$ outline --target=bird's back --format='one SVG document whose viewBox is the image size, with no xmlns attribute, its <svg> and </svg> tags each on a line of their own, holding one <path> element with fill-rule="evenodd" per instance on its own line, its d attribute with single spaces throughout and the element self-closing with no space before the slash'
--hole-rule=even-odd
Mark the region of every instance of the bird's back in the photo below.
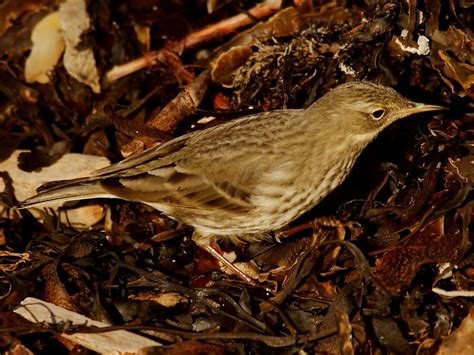
<svg viewBox="0 0 474 355">
<path fill-rule="evenodd" d="M 299 115 L 292 115 L 293 110 L 281 110 L 258 114 L 183 136 L 118 163 L 93 173 L 91 177 L 47 184 L 40 189 L 40 194 L 26 201 L 24 205 L 29 206 L 50 201 L 73 200 L 98 197 L 115 197 L 147 203 L 171 216 L 207 233 L 233 234 L 254 233 L 271 230 L 288 222 L 284 220 L 270 221 L 270 214 L 278 206 L 288 203 L 292 184 L 302 173 L 302 167 L 297 164 L 298 159 L 292 155 L 292 144 L 305 144 L 295 127 L 303 123 L 294 121 Z"/>
</svg>

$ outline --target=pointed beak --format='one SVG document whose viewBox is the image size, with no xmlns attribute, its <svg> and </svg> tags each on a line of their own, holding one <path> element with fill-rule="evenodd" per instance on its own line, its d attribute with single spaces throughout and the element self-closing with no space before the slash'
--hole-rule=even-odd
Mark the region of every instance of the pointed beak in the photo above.
<svg viewBox="0 0 474 355">
<path fill-rule="evenodd" d="M 434 105 L 430 105 L 421 103 L 411 102 L 409 106 L 409 107 L 401 109 L 400 108 L 399 114 L 405 117 L 414 114 L 423 112 L 436 111 L 443 110 L 447 110 L 448 108 L 442 106 Z"/>
</svg>

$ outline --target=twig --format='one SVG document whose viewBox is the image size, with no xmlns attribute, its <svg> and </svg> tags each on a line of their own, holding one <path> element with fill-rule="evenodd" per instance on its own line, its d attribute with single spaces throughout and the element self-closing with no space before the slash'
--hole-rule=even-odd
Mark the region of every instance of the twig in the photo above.
<svg viewBox="0 0 474 355">
<path fill-rule="evenodd" d="M 249 25 L 256 19 L 261 19 L 269 16 L 281 8 L 282 0 L 273 0 L 275 1 L 261 3 L 249 10 L 247 14 L 242 13 L 208 26 L 196 32 L 191 33 L 180 40 L 170 42 L 166 47 L 155 51 L 148 52 L 142 57 L 121 65 L 116 66 L 109 71 L 106 75 L 107 80 L 111 82 L 130 74 L 159 62 L 167 63 L 170 59 L 166 57 L 171 52 L 178 54 L 197 47 L 202 44 L 223 36 L 233 32 L 239 28 Z"/>
<path fill-rule="evenodd" d="M 203 97 L 207 89 L 210 74 L 208 70 L 205 70 L 189 85 L 183 90 L 155 116 L 150 119 L 146 125 L 168 133 L 172 133 L 180 122 L 188 115 L 195 112 Z M 144 136 L 138 136 L 122 148 L 122 154 L 126 157 L 150 147 L 158 140 L 155 138 Z"/>
</svg>

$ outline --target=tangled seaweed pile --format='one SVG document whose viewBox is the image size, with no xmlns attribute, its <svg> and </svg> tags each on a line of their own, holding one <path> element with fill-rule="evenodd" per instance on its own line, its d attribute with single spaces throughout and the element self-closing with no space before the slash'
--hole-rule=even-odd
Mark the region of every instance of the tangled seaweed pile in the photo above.
<svg viewBox="0 0 474 355">
<path fill-rule="evenodd" d="M 472 342 L 474 259 L 472 240 L 474 165 L 474 123 L 472 100 L 474 96 L 474 52 L 471 1 L 368 1 L 363 2 L 297 1 L 285 8 L 279 0 L 255 5 L 250 1 L 138 1 L 4 0 L 0 5 L 0 169 L 3 182 L 0 224 L 1 351 L 61 352 L 105 349 L 89 345 L 97 334 L 122 329 L 142 335 L 135 348 L 163 345 L 156 351 L 209 352 L 282 352 L 373 353 L 380 350 L 398 353 L 457 353 Z M 190 239 L 192 230 L 141 204 L 122 201 L 83 202 L 44 212 L 9 209 L 35 189 L 47 170 L 51 179 L 71 177 L 82 158 L 89 170 L 114 161 L 179 135 L 248 113 L 248 109 L 303 108 L 339 83 L 364 79 L 391 86 L 416 101 L 449 106 L 450 111 L 397 123 L 368 148 L 347 181 L 309 213 L 278 234 L 273 242 L 237 246 L 220 243 L 227 256 L 234 256 L 246 271 L 259 270 L 259 285 L 247 285 L 228 274 L 208 255 L 194 246 Z M 32 296 L 110 325 L 100 330 L 89 323 L 44 323 L 38 313 L 29 321 L 17 314 Z M 112 339 L 108 351 L 124 351 Z"/>
</svg>

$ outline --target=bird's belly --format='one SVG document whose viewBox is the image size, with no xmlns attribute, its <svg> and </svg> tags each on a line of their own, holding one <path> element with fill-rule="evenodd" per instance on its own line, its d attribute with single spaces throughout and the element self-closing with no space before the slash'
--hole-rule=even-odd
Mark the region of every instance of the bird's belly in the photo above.
<svg viewBox="0 0 474 355">
<path fill-rule="evenodd" d="M 284 227 L 320 202 L 329 193 L 343 181 L 352 166 L 351 162 L 343 162 L 330 168 L 321 175 L 318 184 L 302 184 L 297 181 L 282 188 L 270 189 L 266 187 L 265 193 L 256 193 L 251 201 L 255 208 L 247 212 L 207 208 L 195 208 L 189 209 L 178 206 L 173 206 L 151 203 L 149 204 L 171 217 L 195 228 L 198 233 L 205 235 L 238 236 L 261 234 L 280 229 Z M 311 188 L 300 190 L 301 186 L 307 186 Z"/>
<path fill-rule="evenodd" d="M 318 178 L 319 184 L 312 185 L 307 183 L 295 182 L 292 186 L 285 189 L 283 194 L 279 195 L 263 195 L 258 198 L 256 203 L 259 207 L 260 213 L 260 218 L 254 219 L 263 225 L 272 226 L 267 231 L 280 229 L 288 224 L 315 206 L 325 197 L 338 186 L 342 183 L 348 174 L 353 164 L 353 161 L 342 161 L 324 171 Z M 298 189 L 298 186 L 309 186 L 306 190 Z"/>
</svg>

